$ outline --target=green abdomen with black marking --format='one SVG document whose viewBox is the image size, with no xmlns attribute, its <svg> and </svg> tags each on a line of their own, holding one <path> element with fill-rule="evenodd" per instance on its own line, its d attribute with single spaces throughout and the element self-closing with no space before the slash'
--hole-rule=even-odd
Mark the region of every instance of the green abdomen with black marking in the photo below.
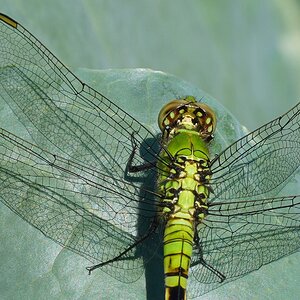
<svg viewBox="0 0 300 300">
<path fill-rule="evenodd" d="M 163 142 L 158 165 L 159 174 L 158 181 L 158 188 L 159 192 L 162 196 L 161 205 L 162 209 L 161 212 L 165 220 L 164 245 L 165 300 L 186 299 L 186 291 L 190 261 L 195 240 L 195 228 L 205 217 L 207 210 L 207 199 L 209 195 L 209 181 L 210 177 L 209 160 L 209 154 L 207 146 L 208 141 L 212 134 L 214 126 L 214 121 L 208 109 L 199 107 L 199 103 L 192 100 L 195 99 L 190 97 L 183 100 L 176 100 L 170 103 L 162 109 L 159 120 L 163 135 Z"/>
</svg>

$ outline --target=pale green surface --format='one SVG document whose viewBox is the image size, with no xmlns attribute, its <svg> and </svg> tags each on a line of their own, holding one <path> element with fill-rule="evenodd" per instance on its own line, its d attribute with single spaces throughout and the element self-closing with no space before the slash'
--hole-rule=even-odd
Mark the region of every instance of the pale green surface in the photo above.
<svg viewBox="0 0 300 300">
<path fill-rule="evenodd" d="M 2 11 L 16 19 L 37 36 L 51 50 L 69 66 L 98 69 L 117 68 L 149 68 L 173 74 L 192 83 L 213 95 L 234 113 L 243 124 L 252 129 L 285 111 L 285 107 L 293 106 L 299 99 L 300 91 L 300 3 L 296 0 L 248 0 L 210 1 L 190 0 L 186 2 L 175 0 L 160 1 L 116 0 L 112 1 L 98 0 L 54 0 L 50 1 L 30 0 L 0 0 L 0 7 Z"/>
<path fill-rule="evenodd" d="M 181 1 L 50 1 L 6 1 L 0 0 L 1 10 L 20 22 L 33 33 L 66 64 L 73 67 L 108 68 L 146 67 L 169 72 L 187 80 L 207 91 L 228 107 L 245 124 L 252 129 L 285 111 L 299 100 L 300 59 L 299 2 L 294 0 L 280 1 L 200 1 L 196 0 L 185 3 Z M 64 291 L 65 299 L 76 299 L 69 295 L 77 295 L 77 299 L 94 299 L 99 299 L 98 289 L 103 288 L 102 295 L 108 293 L 108 286 L 100 273 L 87 278 L 84 268 L 86 261 L 73 254 L 60 254 L 53 265 L 54 258 L 62 249 L 16 218 L 1 206 L 0 229 L 0 255 L 6 262 L 0 266 L 1 277 L 0 294 L 5 293 L 8 289 L 14 299 L 61 299 L 60 291 Z M 300 292 L 299 285 L 299 253 L 273 264 L 238 281 L 206 295 L 203 299 L 297 299 Z M 131 299 L 142 299 L 144 283 L 142 279 L 138 284 L 129 286 L 116 283 L 116 292 L 121 297 Z M 67 255 L 68 261 L 65 272 L 57 267 Z M 46 296 L 53 285 L 57 291 L 51 298 Z M 37 275 L 50 280 L 42 283 L 42 278 L 36 279 Z M 28 292 L 26 298 L 22 293 L 24 289 Z M 52 268 L 55 272 L 49 273 Z"/>
<path fill-rule="evenodd" d="M 118 299 L 120 291 L 122 291 L 122 298 L 127 293 L 126 299 L 146 299 L 145 284 L 144 276 L 138 282 L 131 285 L 125 285 L 109 277 L 100 271 L 94 272 L 92 276 L 88 276 L 85 267 L 91 263 L 68 251 L 64 251 L 53 242 L 49 241 L 35 230 L 23 222 L 1 204 L 1 228 L 7 228 L 1 233 L 0 240 L 6 243 L 0 248 L 0 257 L 8 257 L 0 262 L 0 289 L 3 299 L 38 299 L 42 297 L 49 299 L 98 299 L 100 294 L 102 299 Z M 132 115 L 143 122 L 154 132 L 158 132 L 157 119 L 160 108 L 167 102 L 172 99 L 187 95 L 193 95 L 198 99 L 202 99 L 213 108 L 220 123 L 215 133 L 216 137 L 211 146 L 212 155 L 231 143 L 244 134 L 244 130 L 234 118 L 216 101 L 194 86 L 173 76 L 160 72 L 142 69 L 125 70 L 92 71 L 81 69 L 75 73 L 84 81 L 94 86 L 99 87 L 102 92 L 123 108 L 128 109 Z M 0 111 L 4 128 L 25 138 L 30 139 L 23 127 L 9 111 L 4 103 L 0 102 Z M 152 273 L 148 279 L 147 290 L 151 300 L 163 294 L 163 280 L 157 282 L 158 275 Z M 161 285 L 162 289 L 155 292 L 149 291 L 149 285 L 157 287 Z M 18 290 L 14 289 L 17 282 Z M 24 227 L 22 232 L 18 227 Z"/>
<path fill-rule="evenodd" d="M 137 283 L 126 285 L 109 277 L 100 271 L 94 272 L 92 276 L 88 276 L 85 267 L 91 265 L 87 261 L 69 251 L 63 250 L 53 242 L 47 239 L 35 230 L 22 221 L 1 204 L 0 228 L 5 228 L 0 234 L 1 245 L 0 250 L 1 263 L 0 268 L 0 283 L 1 299 L 100 299 L 119 299 L 121 294 L 123 299 L 146 299 L 145 279 L 143 276 Z M 219 123 L 213 147 L 212 154 L 218 152 L 220 148 L 235 140 L 243 131 L 235 120 L 217 103 L 202 91 L 188 83 L 163 73 L 149 70 L 137 69 L 139 70 L 121 70 L 99 71 L 78 70 L 76 73 L 86 82 L 99 87 L 101 91 L 113 99 L 122 107 L 128 107 L 134 116 L 151 125 L 150 130 L 157 130 L 156 119 L 160 107 L 170 99 L 183 95 L 193 94 L 199 99 L 205 95 L 205 101 L 211 105 L 216 112 Z M 258 272 L 247 276 L 240 280 L 227 285 L 200 298 L 203 299 L 254 299 L 282 299 L 286 292 L 282 290 L 286 283 L 277 276 L 280 270 L 290 282 L 297 279 L 292 274 L 299 274 L 296 265 L 297 255 L 271 265 Z M 4 122 L 6 128 L 25 137 L 24 131 L 20 125 L 15 122 L 11 115 L 7 116 L 7 110 L 1 110 L 1 118 Z M 148 290 L 150 285 L 155 287 L 160 285 L 156 282 L 157 274 L 152 273 L 148 278 Z M 290 287 L 290 300 L 296 295 L 295 284 Z M 163 290 L 157 290 L 158 294 L 163 294 Z M 2 103 L 1 108 L 5 107 Z"/>
</svg>

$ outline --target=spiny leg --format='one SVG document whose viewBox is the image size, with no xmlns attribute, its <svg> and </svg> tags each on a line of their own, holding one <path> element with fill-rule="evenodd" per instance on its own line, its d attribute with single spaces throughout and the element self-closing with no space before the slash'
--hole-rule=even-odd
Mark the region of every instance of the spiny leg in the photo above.
<svg viewBox="0 0 300 300">
<path fill-rule="evenodd" d="M 111 259 L 101 263 L 85 268 L 88 270 L 89 274 L 90 275 L 92 271 L 110 263 L 112 263 L 119 260 L 123 256 L 135 247 L 142 243 L 145 240 L 157 229 L 158 224 L 157 220 L 154 220 L 151 224 L 149 229 L 147 233 L 130 246 L 115 257 Z"/>
<path fill-rule="evenodd" d="M 131 136 L 132 150 L 132 151 L 129 157 L 126 167 L 126 171 L 127 171 L 130 173 L 134 173 L 143 171 L 148 170 L 155 167 L 156 163 L 154 162 L 146 162 L 140 165 L 135 166 L 133 163 L 134 156 L 136 152 L 137 147 L 134 137 L 135 132 L 132 132 Z"/>
</svg>

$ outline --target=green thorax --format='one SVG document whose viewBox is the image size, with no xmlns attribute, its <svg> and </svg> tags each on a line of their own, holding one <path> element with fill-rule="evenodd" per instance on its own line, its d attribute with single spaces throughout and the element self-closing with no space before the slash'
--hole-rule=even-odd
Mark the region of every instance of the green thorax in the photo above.
<svg viewBox="0 0 300 300">
<path fill-rule="evenodd" d="M 184 99 L 174 100 L 164 106 L 159 115 L 159 125 L 162 131 L 162 148 L 157 166 L 159 171 L 158 182 L 158 190 L 162 198 L 162 212 L 167 217 L 188 219 L 193 222 L 204 218 L 207 208 L 207 199 L 209 195 L 209 181 L 211 173 L 209 167 L 210 162 L 209 158 L 208 143 L 212 137 L 215 125 L 215 116 L 211 109 L 205 104 L 196 102 L 195 98 L 188 97 Z"/>
<path fill-rule="evenodd" d="M 158 188 L 161 195 L 163 195 L 163 213 L 176 213 L 176 217 L 181 217 L 187 219 L 194 219 L 195 216 L 201 218 L 205 217 L 203 213 L 207 207 L 206 202 L 209 193 L 208 189 L 205 185 L 208 181 L 210 177 L 209 164 L 209 153 L 206 142 L 200 138 L 197 132 L 190 130 L 179 130 L 168 142 L 165 146 L 160 155 L 161 159 L 158 164 L 159 175 L 158 182 Z"/>
</svg>

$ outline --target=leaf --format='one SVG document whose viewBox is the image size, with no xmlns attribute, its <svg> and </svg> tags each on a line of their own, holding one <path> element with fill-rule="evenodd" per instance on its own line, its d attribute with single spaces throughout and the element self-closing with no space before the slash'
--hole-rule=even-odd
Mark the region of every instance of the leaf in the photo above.
<svg viewBox="0 0 300 300">
<path fill-rule="evenodd" d="M 0 271 L 2 275 L 0 285 L 4 298 L 11 299 L 26 298 L 30 299 L 48 297 L 55 299 L 79 299 L 83 298 L 98 299 L 100 295 L 105 295 L 110 299 L 116 298 L 120 290 L 126 291 L 128 299 L 132 299 L 134 295 L 144 299 L 144 290 L 145 278 L 141 278 L 138 282 L 131 285 L 126 285 L 111 278 L 101 271 L 94 272 L 90 277 L 85 269 L 90 263 L 77 255 L 60 247 L 23 221 L 16 215 L 12 213 L 1 204 L 1 229 L 0 238 L 2 242 L 1 252 L 2 262 Z M 197 99 L 208 103 L 216 112 L 219 124 L 215 140 L 212 144 L 213 153 L 217 152 L 236 139 L 245 131 L 232 116 L 217 102 L 201 90 L 182 80 L 164 73 L 145 69 L 96 71 L 80 69 L 77 73 L 81 79 L 97 89 L 114 101 L 118 105 L 147 126 L 154 132 L 158 132 L 158 127 L 156 123 L 159 110 L 167 101 L 188 95 L 194 95 Z M 2 113 L 3 127 L 26 139 L 31 139 L 22 125 L 9 109 L 1 102 L 3 108 Z M 158 293 L 163 294 L 163 290 Z"/>
</svg>

